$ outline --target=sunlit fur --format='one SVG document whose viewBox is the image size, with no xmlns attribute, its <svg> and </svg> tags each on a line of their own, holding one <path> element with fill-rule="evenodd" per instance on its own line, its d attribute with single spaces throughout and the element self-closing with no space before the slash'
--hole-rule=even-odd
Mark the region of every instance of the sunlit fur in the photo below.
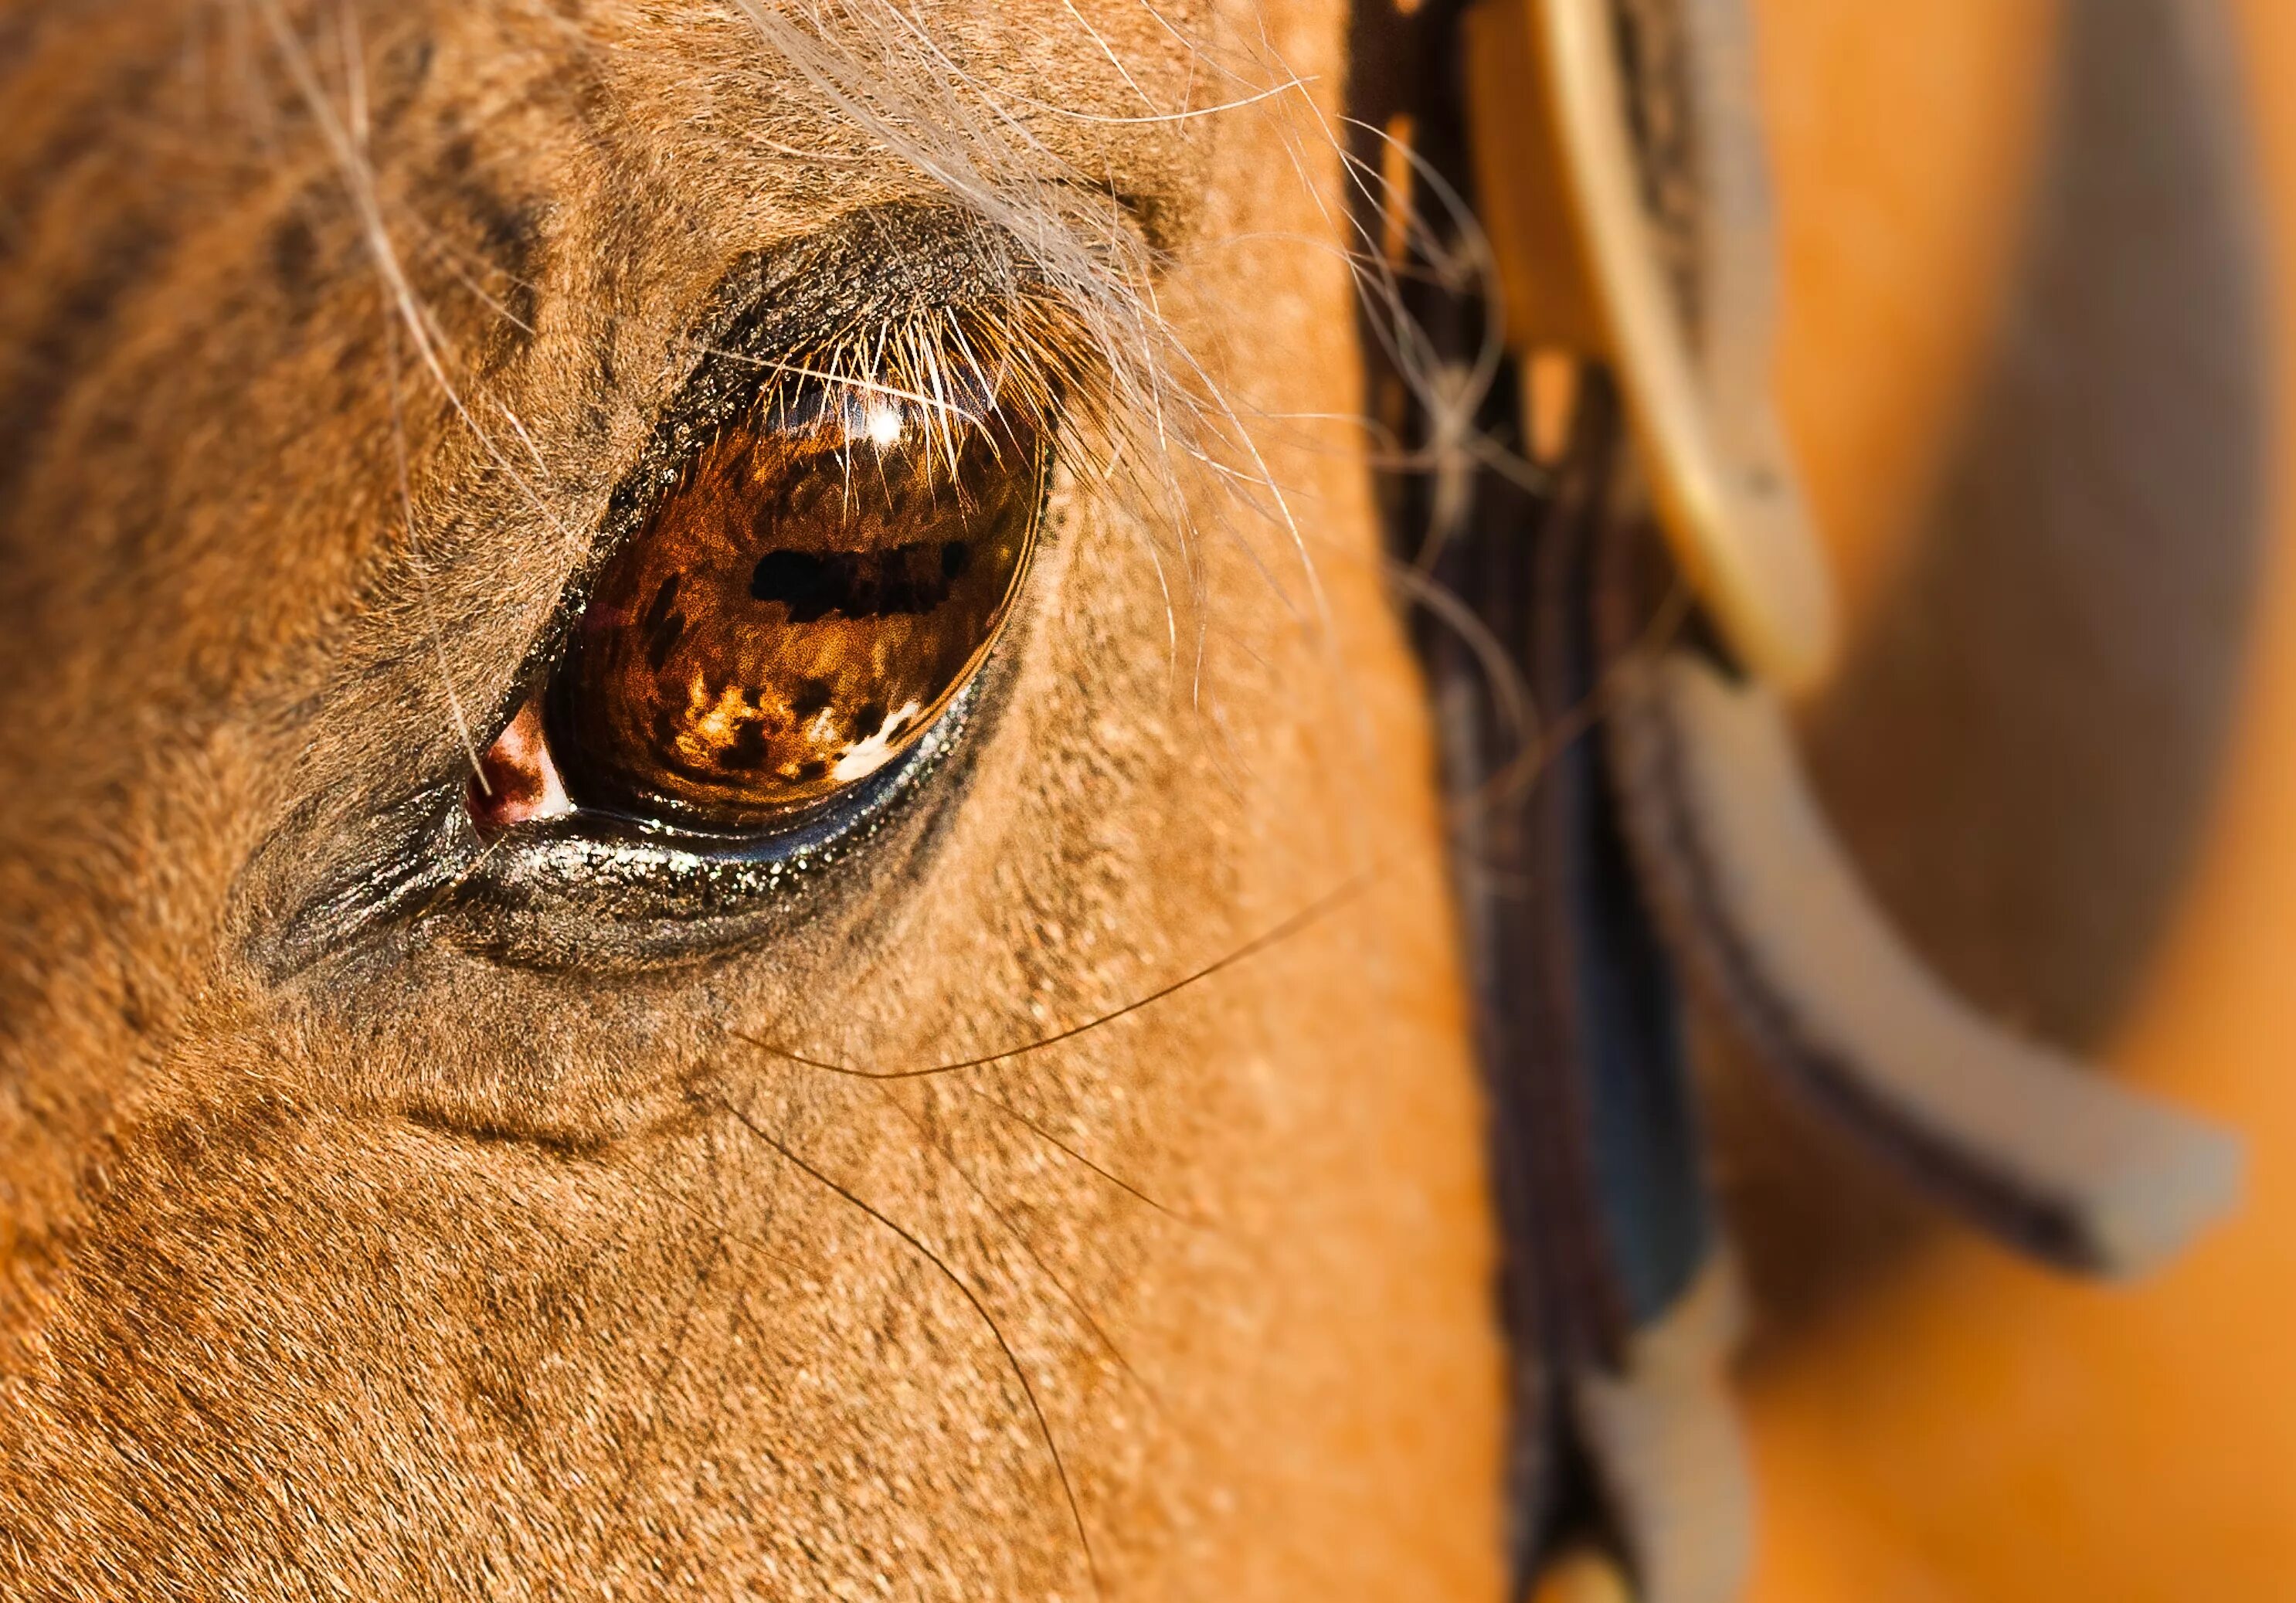
<svg viewBox="0 0 2296 1603">
<path fill-rule="evenodd" d="M 1472 1598 L 1497 1595 L 1499 1377 L 1477 1111 L 1458 1007 L 1420 709 L 1380 577 L 1350 329 L 1360 295 L 1389 298 L 1349 226 L 1336 130 L 1345 19 L 1336 0 L 1154 9 L 1138 0 L 925 7 L 56 0 L 0 22 L 0 1595 Z M 933 810 L 843 859 L 789 918 L 673 962 L 579 894 L 529 904 L 507 945 L 454 879 L 410 902 L 367 896 L 422 856 L 596 546 L 614 495 L 693 366 L 712 297 L 741 260 L 799 249 L 872 208 L 951 207 L 1008 243 L 1012 294 L 975 299 L 980 323 L 824 328 L 811 349 L 836 383 L 937 394 L 986 370 L 1063 413 L 1062 470 L 998 691 Z"/>
</svg>

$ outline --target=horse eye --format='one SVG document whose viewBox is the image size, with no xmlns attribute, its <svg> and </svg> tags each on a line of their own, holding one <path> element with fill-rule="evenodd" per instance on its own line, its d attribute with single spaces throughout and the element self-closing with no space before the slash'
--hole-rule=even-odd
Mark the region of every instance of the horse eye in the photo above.
<svg viewBox="0 0 2296 1603">
<path fill-rule="evenodd" d="M 482 833 L 572 806 L 713 833 L 760 832 L 826 802 L 898 757 L 923 735 L 985 658 L 1012 607 L 1033 547 L 1050 462 L 1049 429 L 1025 414 L 965 417 L 874 392 L 787 398 L 757 408 L 701 446 L 640 528 L 607 559 L 545 689 L 488 752 L 471 806 Z"/>
</svg>

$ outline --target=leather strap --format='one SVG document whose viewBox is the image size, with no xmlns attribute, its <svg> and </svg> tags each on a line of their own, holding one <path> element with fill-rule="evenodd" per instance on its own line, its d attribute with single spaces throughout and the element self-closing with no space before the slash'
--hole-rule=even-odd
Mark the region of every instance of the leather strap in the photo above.
<svg viewBox="0 0 2296 1603">
<path fill-rule="evenodd" d="M 2118 1274 L 2171 1250 L 2230 1202 L 2239 1161 L 2227 1139 L 1997 1030 L 1934 983 L 1872 906 L 1808 797 L 1770 680 L 1806 681 L 1829 647 L 1823 578 L 1767 406 L 1767 225 L 1737 0 L 1480 0 L 1474 7 L 1362 0 L 1353 46 L 1357 220 L 1365 248 L 1369 408 L 1394 446 L 1379 487 L 1400 594 L 1447 596 L 1411 622 L 1434 712 L 1491 1119 L 1494 1202 L 1506 1248 L 1499 1301 L 1513 1357 L 1510 1547 L 1525 1590 L 1562 1550 L 1606 1552 L 1652 1603 L 1717 1603 L 1735 1594 L 1747 1559 L 1748 1502 L 1723 1377 L 1734 1323 L 1685 1049 L 1685 974 L 1718 1018 L 1734 1020 L 1770 1074 L 1833 1117 L 1842 1136 L 1974 1224 L 2062 1266 Z"/>
</svg>

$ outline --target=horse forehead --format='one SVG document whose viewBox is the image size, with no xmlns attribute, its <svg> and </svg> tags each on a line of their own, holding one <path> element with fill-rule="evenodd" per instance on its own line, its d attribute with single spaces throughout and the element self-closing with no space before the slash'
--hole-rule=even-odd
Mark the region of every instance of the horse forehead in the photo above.
<svg viewBox="0 0 2296 1603">
<path fill-rule="evenodd" d="M 777 10 L 740 3 L 664 28 L 657 7 L 619 0 L 586 13 L 582 27 L 517 29 L 529 58 L 506 62 L 482 50 L 463 63 L 475 78 L 521 66 L 544 82 L 556 81 L 553 61 L 579 65 L 608 86 L 623 131 L 667 160 L 673 180 L 704 186 L 726 227 L 786 226 L 792 204 L 809 227 L 827 213 L 921 192 L 936 195 L 1004 177 L 998 167 L 1024 168 L 1035 178 L 1093 184 L 1169 212 L 1185 212 L 1203 185 L 1205 112 L 1274 90 L 1289 70 L 1272 51 L 1238 44 L 1234 29 L 1208 0 L 1157 7 L 1129 0 L 1021 0 L 989 7 L 951 0 L 905 8 L 850 7 L 820 28 L 799 29 Z M 442 29 L 458 29 L 455 7 L 423 5 Z M 1335 13 L 1335 0 L 1310 0 L 1281 10 Z"/>
</svg>

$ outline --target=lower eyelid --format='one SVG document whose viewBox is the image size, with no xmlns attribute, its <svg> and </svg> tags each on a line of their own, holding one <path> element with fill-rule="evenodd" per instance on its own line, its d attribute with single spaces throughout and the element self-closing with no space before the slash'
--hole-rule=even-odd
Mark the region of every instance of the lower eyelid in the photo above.
<svg viewBox="0 0 2296 1603">
<path fill-rule="evenodd" d="M 423 915 L 451 939 L 521 965 L 590 970 L 697 961 L 772 937 L 840 895 L 873 883 L 865 865 L 898 839 L 916 840 L 939 810 L 954 804 L 959 768 L 984 696 L 1006 687 L 975 681 L 903 757 L 804 821 L 768 837 L 715 836 L 667 828 L 652 821 L 578 812 L 511 831 L 483 846 L 469 830 L 451 895 L 431 899 Z"/>
</svg>

